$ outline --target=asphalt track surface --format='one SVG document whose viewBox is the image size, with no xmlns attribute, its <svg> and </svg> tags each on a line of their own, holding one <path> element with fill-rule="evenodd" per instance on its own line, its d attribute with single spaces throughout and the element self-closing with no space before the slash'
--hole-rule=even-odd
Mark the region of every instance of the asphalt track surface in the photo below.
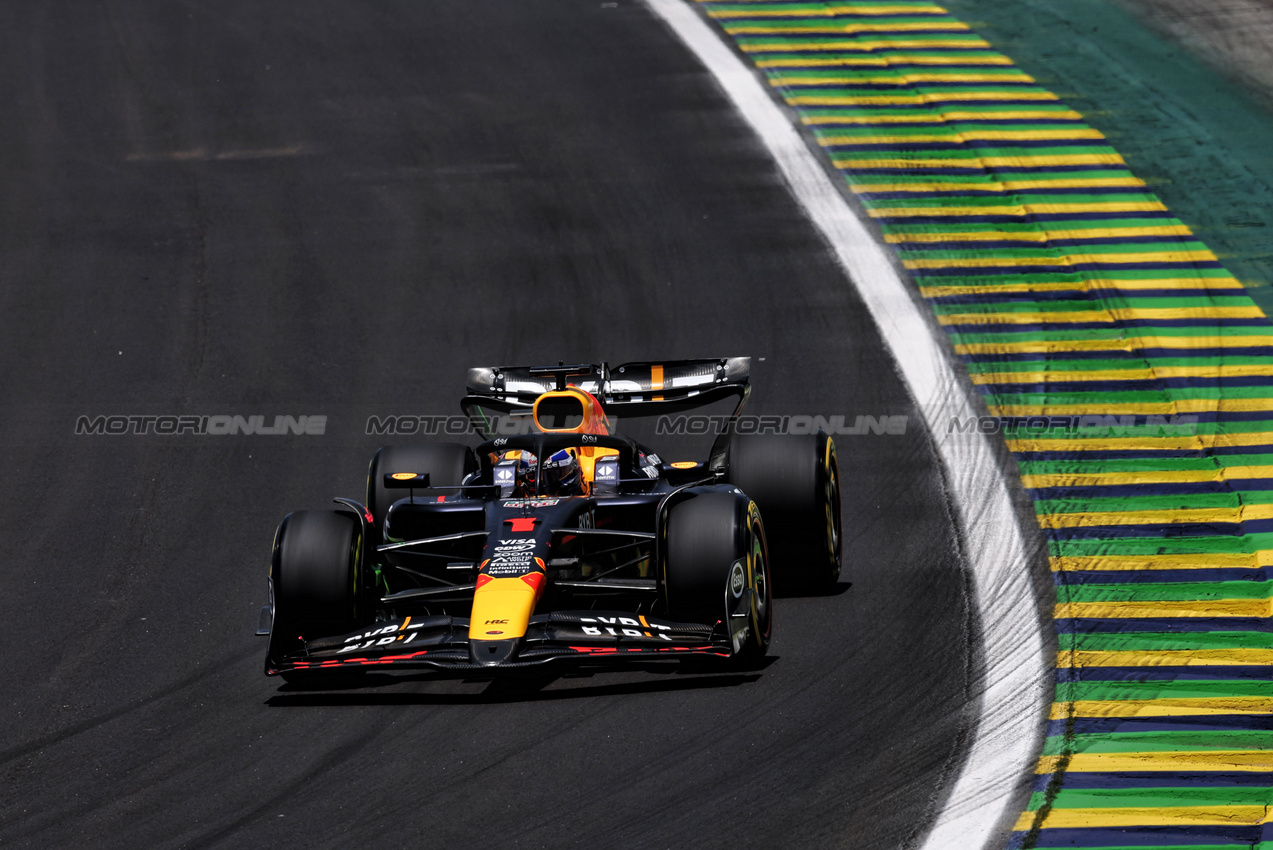
<svg viewBox="0 0 1273 850">
<path fill-rule="evenodd" d="M 847 574 L 838 594 L 777 600 L 773 662 L 756 675 L 631 671 L 494 683 L 413 676 L 362 690 L 299 692 L 261 675 L 264 641 L 251 635 L 264 597 L 269 538 L 283 513 L 361 492 L 365 464 L 380 439 L 362 434 L 365 413 L 452 413 L 470 364 L 751 354 L 755 357 L 752 413 L 906 414 L 911 408 L 868 318 L 759 147 L 705 74 L 643 6 L 625 1 L 78 3 L 0 4 L 0 334 L 4 568 L 0 843 L 10 847 L 92 846 L 645 847 L 795 846 L 893 848 L 916 843 L 958 772 L 975 707 L 966 695 L 978 645 L 946 499 L 918 415 L 905 436 L 842 437 Z M 325 436 L 74 436 L 79 414 L 329 414 Z"/>
</svg>

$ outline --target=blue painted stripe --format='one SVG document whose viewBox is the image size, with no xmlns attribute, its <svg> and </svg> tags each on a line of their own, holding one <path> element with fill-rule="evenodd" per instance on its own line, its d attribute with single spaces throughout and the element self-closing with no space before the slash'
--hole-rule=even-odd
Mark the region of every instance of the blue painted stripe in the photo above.
<svg viewBox="0 0 1273 850">
<path fill-rule="evenodd" d="M 1261 827 L 1235 826 L 1147 826 L 1120 828 L 1062 828 L 1041 830 L 1034 846 L 1039 849 L 1085 847 L 1098 848 L 1153 847 L 1188 847 L 1192 845 L 1214 845 L 1233 844 L 1235 849 L 1249 850 L 1251 845 L 1261 840 L 1263 835 Z"/>
<path fill-rule="evenodd" d="M 1131 361 L 1151 360 L 1161 358 L 1184 359 L 1223 358 L 1244 362 L 1250 362 L 1249 358 L 1263 358 L 1273 363 L 1273 348 L 1252 347 L 1212 348 L 1165 348 L 1161 347 L 1125 349 L 1091 350 L 1073 350 L 1061 352 L 995 352 L 991 354 L 969 354 L 959 355 L 962 360 L 969 363 L 1054 362 L 1125 359 Z M 1269 336 L 1273 336 L 1272 328 Z"/>
<path fill-rule="evenodd" d="M 1055 620 L 1055 625 L 1058 635 L 1075 634 L 1093 634 L 1155 632 L 1163 633 L 1224 632 L 1267 632 L 1273 630 L 1269 619 L 1256 617 L 1182 617 L 1178 618 L 1068 618 Z M 1204 561 L 1205 556 L 1200 556 L 1200 562 Z"/>
<path fill-rule="evenodd" d="M 824 149 L 833 154 L 855 152 L 913 152 L 960 151 L 975 150 L 980 157 L 993 156 L 1011 156 L 1041 148 L 1073 149 L 1077 152 L 1091 152 L 1085 149 L 1096 148 L 1110 149 L 1108 141 L 1103 139 L 1057 139 L 1017 140 L 1004 140 L 1001 147 L 988 150 L 978 140 L 948 142 L 944 141 L 911 141 L 891 143 L 859 144 L 848 142 L 824 145 Z M 1101 187 L 1099 191 L 1087 190 L 1087 194 L 1104 194 L 1117 187 Z M 1148 195 L 1149 190 L 1144 187 L 1127 187 L 1142 195 Z"/>
<path fill-rule="evenodd" d="M 842 26 L 839 30 L 833 29 L 836 20 L 817 21 L 816 25 L 827 31 L 821 32 L 798 31 L 775 33 L 741 33 L 736 30 L 746 27 L 773 27 L 793 23 L 793 21 L 762 17 L 738 17 L 717 20 L 723 28 L 730 32 L 743 42 L 753 39 L 781 38 L 787 41 L 807 40 L 824 41 L 831 39 L 871 40 L 882 37 L 915 37 L 958 38 L 966 40 L 972 45 L 980 37 L 966 29 L 953 29 L 949 26 L 935 26 L 913 29 L 874 29 L 863 31 L 845 32 Z M 957 23 L 954 18 L 948 15 L 941 22 L 951 24 Z M 927 81 L 914 83 L 915 87 L 928 85 Z"/>
<path fill-rule="evenodd" d="M 978 186 L 974 184 L 952 189 L 913 189 L 909 191 L 860 191 L 855 194 L 867 201 L 910 199 L 921 201 L 937 199 L 957 200 L 963 198 L 973 201 L 984 201 L 990 198 L 999 198 L 1005 203 L 1016 203 L 1027 197 L 1031 203 L 1047 202 L 1051 198 L 1065 199 L 1071 195 L 1097 196 L 1115 201 L 1120 200 L 1119 195 L 1131 195 L 1141 199 L 1145 194 L 1145 188 L 1136 186 L 1115 187 L 1093 186 L 1058 187 L 1042 186 L 1018 189 L 1004 189 L 992 186 Z M 878 145 L 864 145 L 856 147 L 876 151 L 893 148 Z M 920 149 L 921 145 L 907 145 L 906 150 Z"/>
<path fill-rule="evenodd" d="M 1273 785 L 1273 773 L 1259 772 L 1204 772 L 1192 771 L 1170 772 L 1157 772 L 1089 773 L 1067 772 L 1064 776 L 1062 788 L 1078 790 L 1122 789 L 1130 787 L 1159 788 L 1258 787 Z M 1034 791 L 1044 791 L 1052 775 L 1035 776 Z"/>
<path fill-rule="evenodd" d="M 1075 247 L 1080 248 L 1111 245 L 1161 245 L 1168 249 L 1176 245 L 1199 245 L 1194 237 L 1174 235 L 1129 237 L 1097 236 L 1079 238 L 1049 239 L 1040 242 L 1029 237 L 1038 235 L 1039 231 L 1022 232 L 1022 238 L 1018 240 L 999 240 L 993 241 L 970 239 L 961 239 L 955 234 L 948 235 L 940 242 L 895 243 L 893 247 L 905 256 L 909 254 L 942 251 L 965 250 L 991 251 L 1030 248 L 1042 251 L 1050 249 L 1070 248 Z M 1239 285 L 1235 284 L 1236 291 L 1246 291 Z"/>
<path fill-rule="evenodd" d="M 1273 715 L 1209 715 L 1200 717 L 1075 718 L 1071 720 L 1053 720 L 1048 722 L 1045 734 L 1051 737 L 1071 733 L 1077 735 L 1107 734 L 1114 732 L 1132 733 L 1141 732 L 1196 732 L 1241 730 L 1260 731 L 1273 731 Z M 1067 774 L 1066 787 L 1070 787 Z"/>
<path fill-rule="evenodd" d="M 887 16 L 894 18 L 940 18 L 953 22 L 957 20 L 947 11 L 929 7 L 916 6 L 912 9 L 908 9 L 903 13 Z M 698 0 L 704 9 L 708 9 L 720 5 L 729 5 L 737 2 L 735 0 Z M 807 5 L 807 0 L 767 0 L 767 5 L 777 6 L 802 4 Z M 774 23 L 774 18 L 740 18 L 744 20 L 754 20 Z M 718 23 L 725 24 L 732 20 L 740 20 L 732 18 L 728 19 L 717 19 Z"/>
<path fill-rule="evenodd" d="M 871 122 L 869 116 L 861 116 L 839 123 L 822 119 L 815 124 L 816 128 L 833 127 L 850 127 L 864 130 L 869 129 L 877 133 L 886 133 L 891 130 L 902 129 L 931 129 L 935 131 L 950 129 L 960 130 L 965 129 L 1004 127 L 1061 127 L 1088 128 L 1083 118 L 1029 118 L 999 119 L 964 117 L 937 122 L 931 121 L 921 121 L 907 122 L 903 121 Z M 1129 172 L 1117 165 L 1108 165 L 1103 170 L 1122 170 L 1130 176 Z M 803 92 L 812 87 L 802 86 L 792 91 Z M 846 111 L 845 115 L 861 115 L 857 110 Z M 943 73 L 952 70 L 947 66 L 940 66 Z M 913 174 L 913 170 L 906 170 L 906 174 Z"/>
<path fill-rule="evenodd" d="M 1087 302 L 1091 309 L 1104 309 L 1126 299 L 1246 297 L 1243 287 L 1237 283 L 1227 288 L 1167 289 L 1121 289 L 1113 287 L 1051 291 L 997 291 L 987 282 L 987 289 L 981 292 L 952 295 L 931 295 L 927 300 L 938 306 L 974 305 L 978 306 L 1023 303 Z M 1068 270 L 1109 271 L 1138 270 L 1190 271 L 1201 268 L 1220 268 L 1217 263 L 1092 263 L 1084 262 L 1064 266 L 1065 271 L 1045 270 L 1054 274 L 1069 274 Z M 912 269 L 912 275 L 919 278 L 976 274 L 1018 276 L 1044 269 L 1024 265 L 996 267 L 952 267 L 948 269 Z M 1121 352 L 1071 352 L 1060 358 L 1047 354 L 1034 354 L 1028 359 L 1086 359 L 1103 359 L 1120 356 L 1135 357 L 1145 355 L 1139 350 Z M 966 360 L 991 362 L 1010 359 L 1012 355 L 969 355 Z M 1165 356 L 1180 357 L 1199 357 L 1203 355 L 1191 350 L 1187 352 L 1171 351 Z M 1273 351 L 1265 347 L 1260 354 L 1273 362 Z M 920 285 L 933 285 L 927 280 L 920 280 Z M 1087 281 L 1076 279 L 1074 284 L 1082 284 Z"/>
<path fill-rule="evenodd" d="M 1020 452 L 1013 454 L 1019 461 L 1026 462 L 1034 461 L 1053 462 L 1076 461 L 1087 463 L 1102 460 L 1124 460 L 1184 458 L 1201 459 L 1218 456 L 1273 453 L 1273 445 L 1254 446 L 1212 447 L 1205 450 L 1158 450 L 1152 449 L 1065 451 L 1032 451 Z"/>
<path fill-rule="evenodd" d="M 796 67 L 768 68 L 761 69 L 771 80 L 781 80 L 780 75 L 799 75 L 810 72 L 874 73 L 879 74 L 917 72 L 926 74 L 935 73 L 993 73 L 997 71 L 1012 70 L 1011 66 L 976 64 L 960 64 L 956 63 L 935 65 L 901 61 L 890 61 L 885 64 L 874 64 L 809 68 Z M 836 107 L 819 107 L 809 110 L 809 114 L 822 115 L 836 111 Z M 1043 102 L 1042 108 L 1058 108 L 1057 102 Z M 840 58 L 850 54 L 841 53 L 829 57 L 824 54 L 817 58 Z M 851 56 L 856 59 L 864 58 L 855 51 Z"/>
<path fill-rule="evenodd" d="M 891 166 L 879 168 L 856 168 L 843 172 L 851 176 L 868 176 L 873 178 L 879 175 L 932 176 L 985 176 L 996 178 L 1007 176 L 1031 176 L 1038 173 L 1071 172 L 1080 177 L 1085 172 L 1119 172 L 1126 177 L 1132 174 L 1119 164 L 1053 165 L 994 166 L 989 168 L 978 165 L 960 167 L 953 165 L 947 167 L 933 167 L 920 170 L 912 168 L 899 168 Z M 1135 219 L 1147 214 L 1138 212 L 1122 214 L 1124 219 Z"/>
<path fill-rule="evenodd" d="M 1137 379 L 1043 382 L 1039 383 L 1017 383 L 1005 384 L 989 383 L 979 385 L 994 394 L 1006 395 L 1024 393 L 1068 393 L 1114 391 L 1141 391 L 1165 388 L 1178 389 L 1268 387 L 1272 379 L 1266 376 L 1245 376 L 1165 378 L 1164 377 Z"/>
<path fill-rule="evenodd" d="M 1025 333 L 1029 332 L 1098 330 L 1105 331 L 1128 329 L 1141 329 L 1153 331 L 1172 328 L 1201 328 L 1214 329 L 1248 327 L 1269 328 L 1267 320 L 1260 318 L 1208 318 L 1204 319 L 1161 319 L 1153 321 L 1128 319 L 1112 319 L 1108 321 L 1076 322 L 1039 322 L 1014 324 L 976 323 L 952 323 L 944 325 L 944 329 L 953 334 Z"/>
<path fill-rule="evenodd" d="M 1091 414 L 1084 416 L 1005 416 L 996 418 L 1003 432 L 1015 435 L 1023 428 L 1030 432 L 1045 434 L 1051 429 L 1059 433 L 1072 431 L 1081 434 L 1096 426 L 1103 430 L 1108 426 L 1119 428 L 1140 426 L 1169 424 L 1184 425 L 1220 425 L 1239 422 L 1252 423 L 1268 422 L 1273 426 L 1273 411 L 1265 410 L 1250 411 L 1211 411 L 1195 413 L 1165 414 Z M 1152 367 L 1156 364 L 1150 362 L 1141 364 L 1146 367 Z"/>
<path fill-rule="evenodd" d="M 757 62 L 764 62 L 766 56 L 800 54 L 802 58 L 813 56 L 823 59 L 847 58 L 851 59 L 874 58 L 889 58 L 898 54 L 913 54 L 920 50 L 925 53 L 954 55 L 958 54 L 979 53 L 987 55 L 997 55 L 986 47 L 971 45 L 967 47 L 926 45 L 921 47 L 881 46 L 864 49 L 845 48 L 840 50 L 800 50 L 798 46 L 848 40 L 847 36 L 816 36 L 804 37 L 785 35 L 781 37 L 782 44 L 775 44 L 773 49 L 754 49 L 766 42 L 779 41 L 779 36 L 741 36 L 737 40 L 744 49 L 748 57 Z M 1035 105 L 1041 102 L 1036 100 L 1020 101 L 1027 105 Z M 996 101 L 996 105 L 1016 101 Z M 1058 101 L 1042 101 L 1046 103 L 1055 103 Z"/>
<path fill-rule="evenodd" d="M 1181 681 L 1273 681 L 1273 668 L 1261 665 L 1200 666 L 1150 667 L 1105 667 L 1057 668 L 1055 680 L 1059 683 L 1110 681 L 1132 683 L 1165 683 Z M 1273 717 L 1273 715 L 1250 715 L 1254 717 Z"/>
<path fill-rule="evenodd" d="M 1177 570 L 1059 571 L 1052 573 L 1056 586 L 1097 584 L 1149 584 L 1208 581 L 1273 581 L 1273 568 L 1230 568 L 1208 569 L 1204 571 L 1185 569 Z"/>
<path fill-rule="evenodd" d="M 972 92 L 1014 90 L 1037 92 L 1043 91 L 1037 83 L 1018 79 L 1006 79 L 999 81 L 926 80 L 912 83 L 900 76 L 893 82 L 862 82 L 854 81 L 794 84 L 783 87 L 788 96 L 800 96 L 807 93 L 832 95 L 840 93 L 846 96 L 861 94 L 893 93 L 901 91 L 922 93 L 930 91 L 945 91 L 954 90 Z M 1031 119 L 1020 119 L 1013 123 L 1029 125 L 1036 123 Z M 946 126 L 963 124 L 960 120 L 950 122 Z M 946 67 L 942 66 L 939 72 L 945 73 Z"/>
<path fill-rule="evenodd" d="M 1076 528 L 1044 529 L 1045 534 L 1050 540 L 1065 541 L 1104 539 L 1168 538 L 1179 544 L 1178 538 L 1199 538 L 1211 540 L 1219 536 L 1238 536 L 1273 532 L 1273 519 L 1261 519 L 1235 523 L 1225 522 L 1195 523 L 1154 523 L 1127 526 L 1105 525 Z"/>
<path fill-rule="evenodd" d="M 1164 221 L 1175 222 L 1170 213 L 1162 211 L 1145 210 L 1132 212 L 1084 212 L 1046 213 L 1035 211 L 1018 214 L 956 214 L 945 215 L 871 216 L 878 222 L 892 225 L 965 226 L 971 224 L 1004 224 L 1017 225 L 1044 222 L 1113 221 L 1133 215 L 1138 219 L 1159 215 Z M 848 182 L 856 182 L 856 178 L 851 175 Z"/>
<path fill-rule="evenodd" d="M 1033 499 L 1065 500 L 1084 501 L 1094 498 L 1131 498 L 1156 495 L 1179 495 L 1183 496 L 1216 494 L 1223 495 L 1233 494 L 1239 497 L 1242 492 L 1257 492 L 1273 490 L 1273 479 L 1259 479 L 1231 480 L 1168 484 L 1141 484 L 1071 487 L 1039 488 L 1026 490 Z"/>
<path fill-rule="evenodd" d="M 1008 259 L 1002 266 L 967 266 L 961 267 L 910 269 L 911 275 L 917 278 L 942 277 L 969 277 L 986 278 L 1044 273 L 1062 276 L 1074 276 L 1083 272 L 1122 271 L 1164 271 L 1219 270 L 1223 268 L 1217 261 L 1161 262 L 1105 262 L 1093 261 L 1071 262 L 1062 267 L 1044 268 L 1027 265 L 1012 265 Z M 1037 293 L 1034 298 L 1024 299 L 1045 303 L 1051 300 L 1082 300 L 1114 302 L 1122 299 L 1103 291 L 1087 290 L 1087 298 L 1076 298 L 1072 292 L 1059 297 L 1054 293 Z M 997 293 L 992 290 L 981 296 L 980 304 L 995 305 L 1012 293 Z M 1224 297 L 1223 293 L 1203 291 L 1200 297 Z M 1145 297 L 1170 297 L 1170 292 L 1158 295 Z M 1141 296 L 1121 296 L 1124 298 Z M 922 286 L 926 281 L 920 280 Z M 995 283 L 987 280 L 987 284 Z"/>
</svg>

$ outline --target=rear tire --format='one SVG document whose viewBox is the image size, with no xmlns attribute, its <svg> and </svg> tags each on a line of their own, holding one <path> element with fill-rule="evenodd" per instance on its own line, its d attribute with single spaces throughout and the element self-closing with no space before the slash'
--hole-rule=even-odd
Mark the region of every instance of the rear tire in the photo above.
<svg viewBox="0 0 1273 850">
<path fill-rule="evenodd" d="M 824 433 L 813 435 L 732 435 L 727 449 L 727 479 L 757 503 L 763 516 L 778 588 L 785 591 L 796 586 L 817 592 L 828 592 L 836 585 L 841 573 L 842 525 L 838 462 L 833 440 Z"/>
<path fill-rule="evenodd" d="M 724 620 L 728 629 L 731 604 L 743 591 L 733 584 L 735 565 L 742 564 L 744 586 L 753 590 L 749 614 L 751 627 L 746 640 L 734 657 L 735 662 L 743 666 L 755 665 L 766 654 L 772 631 L 772 597 L 764 529 L 757 506 L 749 499 L 736 493 L 712 491 L 673 505 L 668 515 L 666 581 L 669 614 L 673 619 L 710 624 Z"/>
<path fill-rule="evenodd" d="M 333 511 L 297 511 L 284 518 L 276 533 L 270 572 L 274 612 L 270 635 L 269 658 L 274 660 L 300 647 L 302 641 L 351 632 L 359 626 L 361 614 L 362 533 L 360 524 L 347 514 Z"/>
<path fill-rule="evenodd" d="M 411 490 L 385 488 L 383 481 L 385 473 L 402 472 L 429 473 L 431 484 L 447 486 L 459 485 L 467 475 L 478 468 L 477 458 L 469 447 L 455 443 L 429 443 L 412 446 L 384 447 L 378 450 L 370 462 L 367 483 L 367 505 L 374 517 L 373 527 L 377 545 L 383 541 L 384 522 L 390 506 L 397 501 L 412 496 L 433 496 L 455 494 L 456 490 L 439 490 L 431 487 Z"/>
</svg>

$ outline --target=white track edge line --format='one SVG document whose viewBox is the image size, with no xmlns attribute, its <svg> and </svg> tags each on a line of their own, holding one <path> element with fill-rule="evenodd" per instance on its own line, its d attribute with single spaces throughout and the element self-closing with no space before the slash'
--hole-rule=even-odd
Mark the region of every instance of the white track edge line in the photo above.
<svg viewBox="0 0 1273 850">
<path fill-rule="evenodd" d="M 685 0 L 644 0 L 708 69 L 774 157 L 794 196 L 824 235 L 866 305 L 921 412 L 945 466 L 972 577 L 973 603 L 979 615 L 985 659 L 981 680 L 972 683 L 972 692 L 981 698 L 981 708 L 961 772 L 922 845 L 922 850 L 966 850 L 983 847 L 1001 834 L 1016 794 L 1035 762 L 1041 727 L 1050 698 L 1049 678 L 1053 669 L 1040 628 L 1030 573 L 1030 557 L 1007 486 L 986 436 L 948 433 L 952 416 L 968 423 L 977 415 L 926 321 L 884 251 L 839 192 L 794 127 L 751 70 Z"/>
</svg>

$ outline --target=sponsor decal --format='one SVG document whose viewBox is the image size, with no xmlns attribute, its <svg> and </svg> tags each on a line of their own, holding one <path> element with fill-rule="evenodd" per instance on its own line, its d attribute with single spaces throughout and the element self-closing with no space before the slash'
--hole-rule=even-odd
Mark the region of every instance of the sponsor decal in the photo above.
<svg viewBox="0 0 1273 850">
<path fill-rule="evenodd" d="M 492 577 L 511 576 L 518 576 L 532 569 L 536 545 L 533 538 L 501 538 L 493 549 L 492 556 L 486 567 L 486 573 Z"/>
<path fill-rule="evenodd" d="M 505 618 L 503 619 L 489 619 L 485 621 L 485 625 L 491 625 L 508 624 L 509 620 Z"/>
<path fill-rule="evenodd" d="M 392 473 L 391 477 L 396 480 L 408 480 L 416 477 L 416 473 L 406 472 L 401 472 L 397 473 Z"/>
<path fill-rule="evenodd" d="M 625 616 L 610 617 L 598 616 L 594 618 L 580 617 L 582 623 L 597 625 L 583 625 L 582 630 L 585 635 L 594 636 L 634 637 L 657 638 L 671 642 L 671 637 L 664 633 L 671 630 L 670 626 L 650 622 L 641 615 L 640 620 Z"/>
<path fill-rule="evenodd" d="M 561 500 L 556 498 L 549 499 L 519 499 L 504 501 L 502 507 L 511 508 L 530 508 L 549 507 L 557 505 Z"/>
<path fill-rule="evenodd" d="M 383 626 L 345 639 L 345 645 L 337 651 L 337 654 L 366 650 L 377 647 L 384 647 L 400 642 L 404 645 L 413 641 L 417 634 L 414 630 L 420 628 L 421 624 L 411 624 L 409 618 L 402 623 Z"/>
<path fill-rule="evenodd" d="M 730 587 L 731 591 L 736 598 L 741 596 L 746 585 L 745 569 L 741 561 L 734 563 L 731 573 L 730 582 Z"/>
<path fill-rule="evenodd" d="M 698 462 L 688 461 L 672 462 L 670 466 L 677 469 L 690 469 L 698 466 Z"/>
</svg>

